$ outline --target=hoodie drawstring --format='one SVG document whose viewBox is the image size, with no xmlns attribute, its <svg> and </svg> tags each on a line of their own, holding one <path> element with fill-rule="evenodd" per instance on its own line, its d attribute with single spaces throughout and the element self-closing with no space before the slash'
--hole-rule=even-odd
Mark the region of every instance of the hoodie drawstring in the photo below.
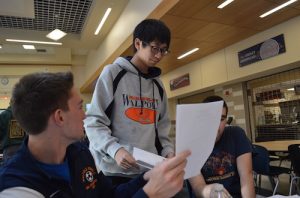
<svg viewBox="0 0 300 198">
<path fill-rule="evenodd" d="M 156 130 L 156 115 L 155 100 L 154 86 L 154 82 L 152 79 L 152 99 L 153 103 L 154 117 L 154 124 Z M 140 115 L 144 114 L 143 113 L 143 109 L 144 105 L 142 98 L 142 93 L 141 76 L 139 72 L 139 88 L 141 104 Z"/>
</svg>

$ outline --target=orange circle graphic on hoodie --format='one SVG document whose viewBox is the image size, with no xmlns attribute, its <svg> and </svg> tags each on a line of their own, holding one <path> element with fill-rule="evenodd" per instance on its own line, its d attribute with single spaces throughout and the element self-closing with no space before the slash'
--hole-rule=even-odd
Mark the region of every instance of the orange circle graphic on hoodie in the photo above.
<svg viewBox="0 0 300 198">
<path fill-rule="evenodd" d="M 154 116 L 156 112 L 155 111 L 155 110 L 145 108 L 141 109 L 141 108 L 140 108 L 133 107 L 129 108 L 125 111 L 125 115 L 130 119 L 140 123 L 143 124 L 153 124 L 154 122 Z"/>
</svg>

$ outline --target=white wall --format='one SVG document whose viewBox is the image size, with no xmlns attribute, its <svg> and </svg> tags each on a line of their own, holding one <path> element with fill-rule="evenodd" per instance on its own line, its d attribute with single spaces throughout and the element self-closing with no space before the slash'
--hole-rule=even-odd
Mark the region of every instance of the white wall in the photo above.
<svg viewBox="0 0 300 198">
<path fill-rule="evenodd" d="M 175 70 L 162 76 L 162 80 L 166 88 L 168 98 L 178 97 L 188 93 L 199 92 L 202 90 L 219 85 L 223 83 L 236 82 L 240 82 L 247 79 L 256 78 L 276 70 L 280 70 L 291 67 L 295 67 L 300 60 L 300 17 L 297 17 L 290 20 L 251 37 L 212 54 L 189 64 Z M 242 67 L 239 67 L 237 53 L 240 51 L 283 33 L 284 35 L 286 48 L 286 52 L 277 56 Z M 190 76 L 190 85 L 170 92 L 169 83 L 170 80 L 182 75 L 189 72 Z M 298 66 L 300 66 L 299 62 Z"/>
<path fill-rule="evenodd" d="M 37 72 L 62 72 L 71 71 L 71 67 L 69 66 L 37 66 L 33 65 L 31 66 L 19 65 L 21 66 L 15 65 L 9 65 L 5 66 L 1 66 L 0 79 L 4 77 L 8 78 L 10 82 L 6 85 L 2 85 L 0 82 L 0 108 L 7 108 L 7 107 L 9 103 L 14 85 L 18 82 L 21 77 L 27 74 Z"/>
</svg>

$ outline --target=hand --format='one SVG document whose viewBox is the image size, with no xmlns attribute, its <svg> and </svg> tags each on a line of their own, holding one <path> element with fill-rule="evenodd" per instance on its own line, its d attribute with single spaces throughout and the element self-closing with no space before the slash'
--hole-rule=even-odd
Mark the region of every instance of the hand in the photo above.
<svg viewBox="0 0 300 198">
<path fill-rule="evenodd" d="M 209 197 L 212 198 L 231 198 L 231 196 L 228 192 L 224 187 L 222 184 L 215 183 L 213 184 L 207 185 L 208 188 L 210 188 L 210 193 Z"/>
<path fill-rule="evenodd" d="M 175 156 L 175 155 L 172 151 L 170 154 L 169 152 L 166 156 L 166 158 L 171 158 Z"/>
<path fill-rule="evenodd" d="M 149 171 L 144 174 L 144 179 L 149 181 L 143 188 L 148 197 L 153 197 L 157 198 L 164 197 L 171 197 L 181 190 L 183 186 L 184 176 L 184 169 L 187 163 L 187 157 L 192 153 L 189 151 L 185 151 L 180 153 L 176 156 L 170 159 L 167 159 L 153 168 L 153 169 Z"/>
<path fill-rule="evenodd" d="M 137 168 L 138 170 L 138 164 L 137 166 L 136 161 L 133 157 L 128 151 L 123 148 L 121 148 L 116 152 L 115 157 L 115 159 L 118 165 L 124 169 L 129 169 L 133 167 Z"/>
</svg>

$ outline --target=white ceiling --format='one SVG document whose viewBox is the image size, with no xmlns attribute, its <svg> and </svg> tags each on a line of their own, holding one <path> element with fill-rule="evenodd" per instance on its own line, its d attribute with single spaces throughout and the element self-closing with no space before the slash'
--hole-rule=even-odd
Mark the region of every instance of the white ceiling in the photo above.
<svg viewBox="0 0 300 198">
<path fill-rule="evenodd" d="M 21 58 L 20 54 L 33 55 L 49 55 L 49 62 L 44 57 L 43 62 L 39 62 L 33 59 L 34 64 L 71 64 L 72 56 L 80 56 L 87 55 L 90 50 L 96 49 L 109 31 L 117 19 L 128 2 L 128 0 L 40 0 L 0 0 L 0 43 L 3 47 L 0 50 L 0 65 L 13 64 L 19 64 L 21 60 L 17 60 Z M 33 50 L 24 50 L 21 43 L 14 43 L 8 42 L 4 39 L 40 40 L 38 41 L 52 41 L 45 36 L 56 27 L 68 33 L 68 35 L 58 41 L 64 44 L 61 46 L 57 46 L 34 44 L 39 51 Z M 98 36 L 94 35 L 97 26 L 108 7 L 112 7 L 112 11 L 109 18 Z M 63 54 L 68 56 L 65 61 L 57 60 L 53 60 L 53 54 Z M 30 58 L 27 58 L 23 64 L 31 64 Z M 11 61 L 16 59 L 15 63 Z"/>
<path fill-rule="evenodd" d="M 85 63 L 83 61 L 90 52 L 97 49 L 117 20 L 130 0 L 0 0 L 0 44 L 3 46 L 0 50 L 0 70 L 2 65 L 73 65 Z M 179 0 L 176 5 L 160 17 L 170 28 L 172 33 L 171 52 L 161 63 L 163 72 L 165 73 L 196 60 L 225 47 L 292 18 L 300 15 L 300 0 L 275 14 L 273 14 L 261 20 L 258 16 L 264 12 L 288 0 L 237 0 L 225 9 L 220 10 L 215 7 L 224 0 Z M 53 41 L 45 37 L 53 28 L 59 28 L 69 34 L 58 41 L 64 44 L 62 46 L 34 45 L 40 52 L 36 50 L 24 50 L 21 43 L 10 43 L 4 39 L 17 39 L 30 40 Z M 112 7 L 112 12 L 99 35 L 94 35 L 97 26 L 108 7 Z M 202 48 L 193 55 L 183 60 L 177 60 L 176 57 L 184 51 L 191 48 L 196 44 Z M 125 46 L 127 50 L 125 54 L 131 52 L 130 46 Z M 176 1 L 167 0 L 161 2 L 165 4 Z M 94 75 L 95 79 L 89 79 L 92 85 L 98 75 Z M 162 11 L 158 9 L 152 12 L 160 13 Z M 77 64 L 75 60 L 80 60 Z"/>
<path fill-rule="evenodd" d="M 34 0 L 1 0 L 0 3 L 1 3 L 0 10 L 0 15 L 5 16 L 23 17 L 26 18 L 34 18 Z"/>
</svg>

